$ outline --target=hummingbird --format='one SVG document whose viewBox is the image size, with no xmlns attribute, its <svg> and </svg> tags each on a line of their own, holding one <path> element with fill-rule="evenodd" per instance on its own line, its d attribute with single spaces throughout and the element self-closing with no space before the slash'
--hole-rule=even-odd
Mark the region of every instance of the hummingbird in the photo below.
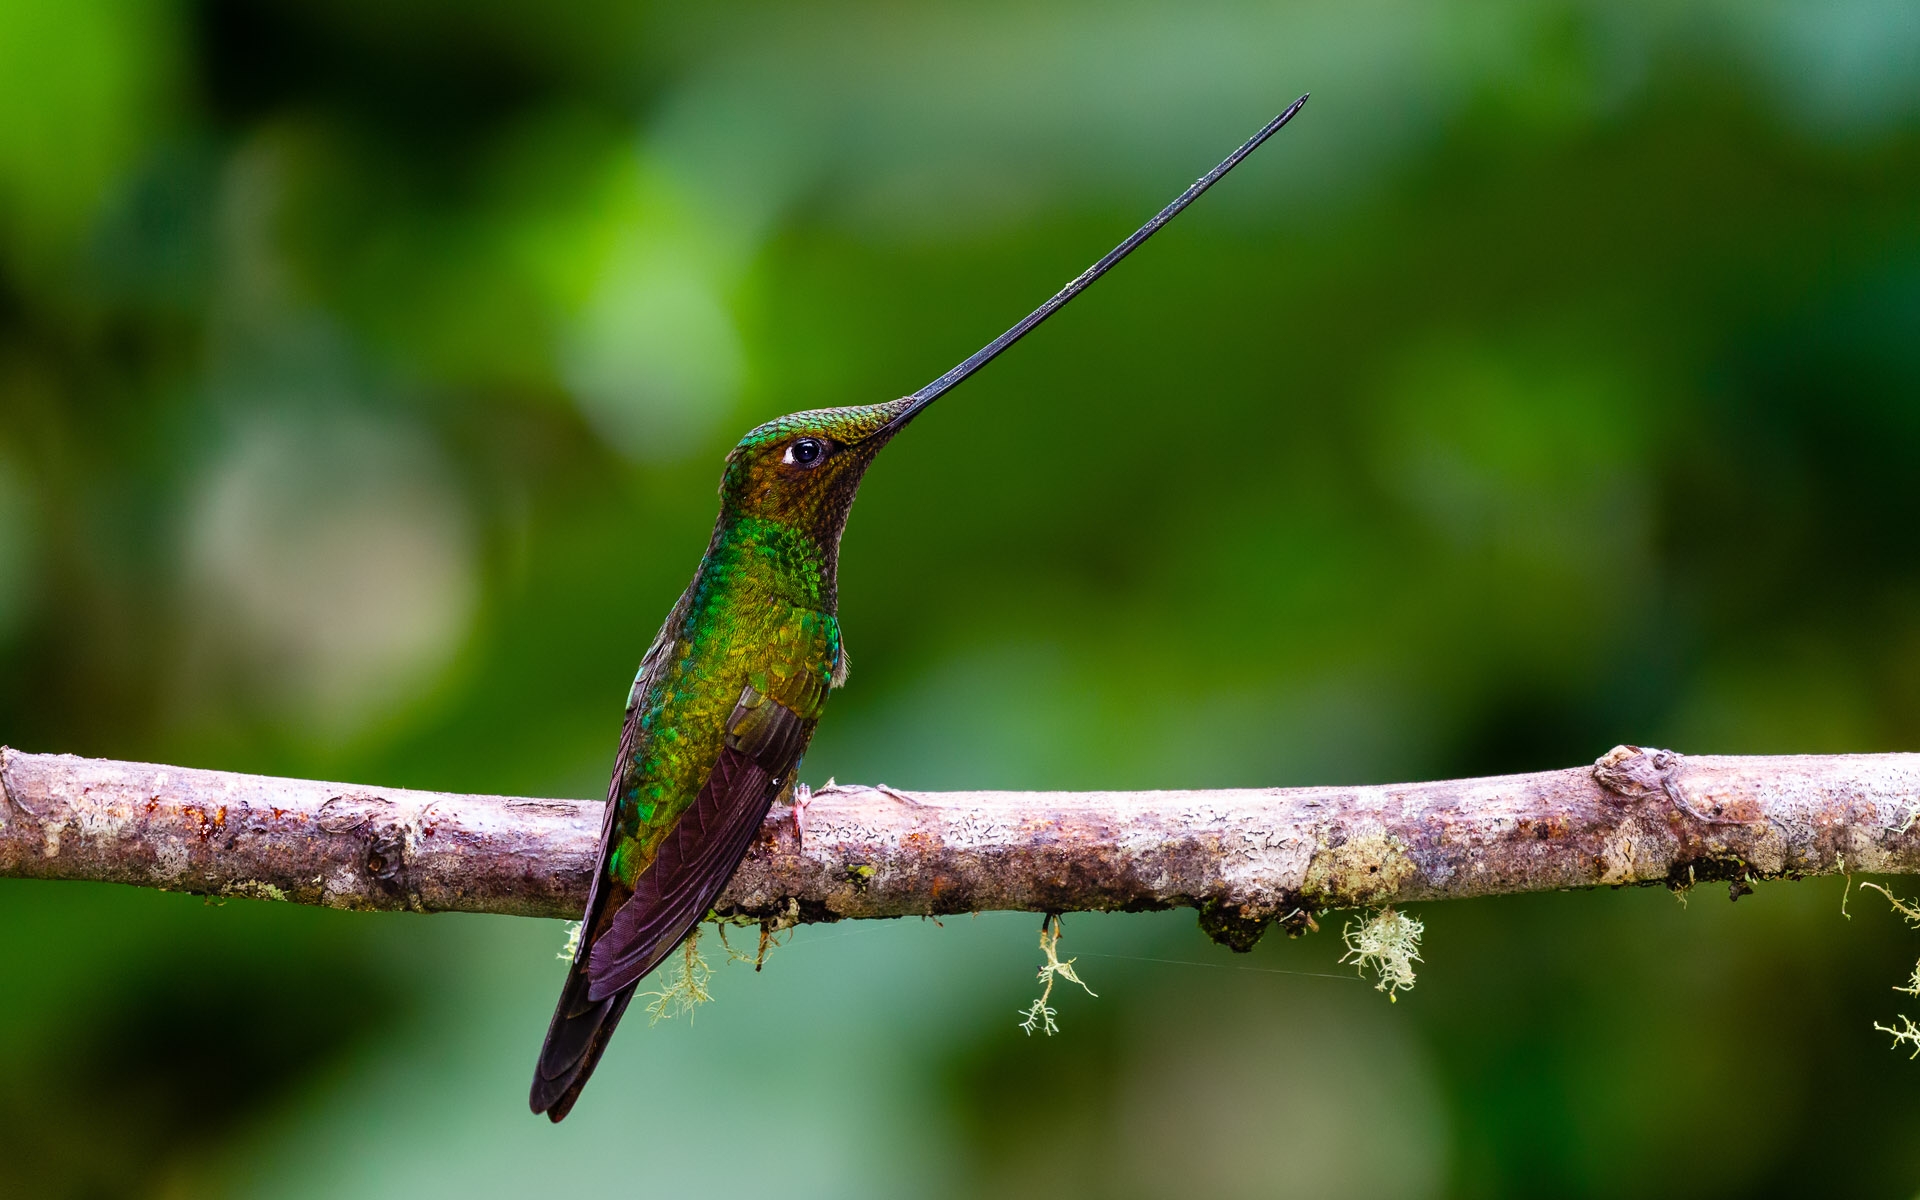
<svg viewBox="0 0 1920 1200">
<path fill-rule="evenodd" d="M 571 1110 L 642 980 L 680 946 L 717 900 L 780 795 L 788 793 L 830 694 L 847 680 L 848 658 L 837 616 L 837 567 L 842 534 L 859 485 L 878 453 L 935 400 L 969 377 L 1091 285 L 1291 120 L 1309 98 L 1303 95 L 1135 232 L 1020 322 L 919 391 L 889 402 L 793 413 L 754 428 L 728 453 L 722 473 L 719 514 L 701 564 L 647 651 L 631 687 L 605 808 L 597 862 L 575 952 L 539 1058 L 529 1098 L 532 1111 L 558 1123 Z"/>
</svg>

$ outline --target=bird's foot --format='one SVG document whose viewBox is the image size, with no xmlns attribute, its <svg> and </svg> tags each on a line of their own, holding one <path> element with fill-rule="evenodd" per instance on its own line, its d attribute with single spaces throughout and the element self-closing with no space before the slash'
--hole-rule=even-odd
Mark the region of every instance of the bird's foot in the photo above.
<svg viewBox="0 0 1920 1200">
<path fill-rule="evenodd" d="M 804 837 L 808 810 L 812 802 L 812 792 L 803 782 L 795 786 L 791 799 L 791 811 L 797 849 L 804 850 Z"/>
</svg>

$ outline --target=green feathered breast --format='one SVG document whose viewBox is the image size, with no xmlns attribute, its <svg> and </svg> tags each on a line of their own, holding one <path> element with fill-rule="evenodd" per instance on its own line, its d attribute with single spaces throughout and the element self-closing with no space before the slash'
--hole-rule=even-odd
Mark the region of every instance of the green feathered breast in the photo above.
<svg viewBox="0 0 1920 1200">
<path fill-rule="evenodd" d="M 825 564 L 805 536 L 773 522 L 747 518 L 716 539 L 699 576 L 675 612 L 675 621 L 656 682 L 643 669 L 630 702 L 637 709 L 638 745 L 623 766 L 608 873 L 628 888 L 653 862 L 659 846 L 694 801 L 725 744 L 729 718 L 747 688 L 801 718 L 809 735 L 822 712 L 843 653 L 837 617 L 820 607 L 829 597 L 822 584 Z M 755 725 L 750 720 L 735 736 L 751 736 Z"/>
</svg>

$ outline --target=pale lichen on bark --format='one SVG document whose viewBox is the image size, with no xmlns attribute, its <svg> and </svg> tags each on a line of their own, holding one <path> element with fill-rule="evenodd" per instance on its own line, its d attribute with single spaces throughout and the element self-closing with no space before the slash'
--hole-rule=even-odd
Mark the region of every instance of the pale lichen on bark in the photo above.
<svg viewBox="0 0 1920 1200">
<path fill-rule="evenodd" d="M 723 914 L 794 922 L 1010 909 L 1049 912 L 1197 907 L 1211 936 L 1244 949 L 1275 921 L 1295 930 L 1328 909 L 1605 885 L 1729 881 L 1834 873 L 1920 872 L 1920 755 L 1709 757 L 1621 746 L 1587 768 L 1429 783 L 1210 791 L 930 793 L 836 785 L 809 795 L 804 841 L 785 806 L 776 808 L 718 906 Z M 600 824 L 600 802 L 461 795 L 267 777 L 0 750 L 0 876 L 103 881 L 361 909 L 488 912 L 575 918 L 583 906 Z"/>
</svg>

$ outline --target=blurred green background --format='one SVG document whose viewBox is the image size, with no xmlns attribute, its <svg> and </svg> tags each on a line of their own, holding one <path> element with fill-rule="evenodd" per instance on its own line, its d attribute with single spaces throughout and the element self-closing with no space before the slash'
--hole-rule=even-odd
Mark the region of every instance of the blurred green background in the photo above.
<svg viewBox="0 0 1920 1200">
<path fill-rule="evenodd" d="M 845 542 L 842 616 L 857 667 L 815 742 L 805 773 L 923 788 L 1228 786 L 1395 780 L 1576 765 L 1628 740 L 1698 752 L 1885 751 L 1920 743 L 1920 19 L 1904 1 L 979 4 L 3 0 L 0 43 L 0 741 L 23 748 L 447 789 L 600 796 L 632 668 L 705 544 L 721 455 L 743 429 L 784 410 L 892 398 L 930 379 L 1037 303 L 1302 90 L 1316 95 L 1302 119 L 1101 286 L 921 422 L 872 472 Z M 1431 906 L 1420 987 L 1397 1005 L 1337 972 L 1338 928 L 1235 958 L 1204 940 L 1189 913 L 1068 918 L 1066 946 L 1101 997 L 1064 996 L 1056 1039 L 1019 1033 L 1037 958 L 1030 915 L 806 928 L 758 974 L 726 967 L 696 1024 L 628 1022 L 575 1116 L 557 1129 L 525 1113 L 525 1085 L 560 977 L 560 922 L 344 914 L 78 885 L 0 881 L 0 1193 L 28 1196 L 622 1195 L 1268 1197 L 1913 1195 L 1920 1182 L 1920 1072 L 1879 1035 L 1920 944 L 1879 899 L 1829 881 L 1768 885 L 1740 903 L 1640 889 Z"/>
</svg>

